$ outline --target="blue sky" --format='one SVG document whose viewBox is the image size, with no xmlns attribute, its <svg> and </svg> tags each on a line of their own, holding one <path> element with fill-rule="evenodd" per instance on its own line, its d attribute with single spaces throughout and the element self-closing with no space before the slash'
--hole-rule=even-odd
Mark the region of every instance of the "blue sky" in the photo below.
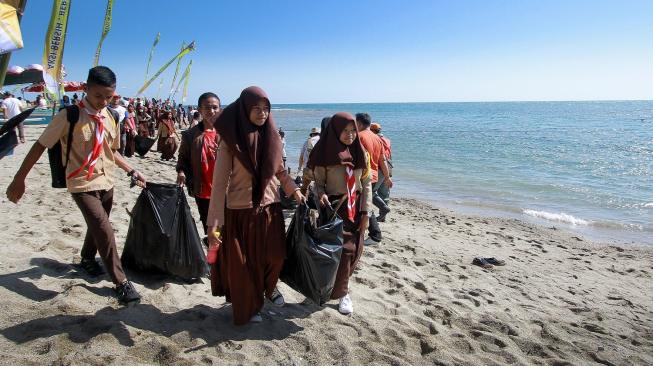
<svg viewBox="0 0 653 366">
<path fill-rule="evenodd" d="M 421 1 L 354 0 L 344 1 L 158 1 L 114 0 L 113 27 L 104 42 L 100 63 L 111 67 L 118 75 L 118 88 L 122 95 L 131 95 L 143 84 L 148 53 L 157 32 L 161 31 L 161 40 L 154 54 L 150 75 L 178 51 L 183 41 L 196 40 L 197 50 L 183 60 L 181 70 L 193 58 L 193 67 L 189 89 L 189 103 L 205 91 L 214 91 L 226 102 L 233 101 L 246 86 L 259 85 L 266 90 L 274 103 L 556 100 L 653 99 L 653 1 L 572 1 L 499 0 Z M 64 57 L 69 80 L 83 81 L 92 62 L 101 31 L 106 4 L 105 0 L 73 0 Z M 29 0 L 21 25 L 25 48 L 12 54 L 10 65 L 41 63 L 45 33 L 52 6 L 46 1 Z M 169 91 L 175 64 L 164 75 L 163 97 Z M 157 79 L 144 94 L 155 96 L 159 83 Z"/>
</svg>

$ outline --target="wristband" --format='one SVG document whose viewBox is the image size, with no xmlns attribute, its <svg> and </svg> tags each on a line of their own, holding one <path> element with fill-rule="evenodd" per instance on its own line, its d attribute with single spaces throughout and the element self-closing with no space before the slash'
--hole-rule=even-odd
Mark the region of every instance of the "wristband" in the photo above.
<svg viewBox="0 0 653 366">
<path fill-rule="evenodd" d="M 136 173 L 136 169 L 132 169 L 131 171 L 127 173 L 128 178 L 129 177 L 133 176 Z"/>
</svg>

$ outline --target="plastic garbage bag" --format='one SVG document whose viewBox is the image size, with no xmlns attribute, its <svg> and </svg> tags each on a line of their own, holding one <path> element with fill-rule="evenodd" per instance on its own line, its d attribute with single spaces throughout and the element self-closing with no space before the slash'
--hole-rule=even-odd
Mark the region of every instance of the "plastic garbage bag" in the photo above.
<svg viewBox="0 0 653 366">
<path fill-rule="evenodd" d="M 154 144 L 156 140 L 138 135 L 134 137 L 135 145 L 135 151 L 142 157 L 144 157 L 150 150 Z"/>
<path fill-rule="evenodd" d="M 0 137 L 0 159 L 4 158 L 4 157 L 12 154 L 14 149 L 18 144 L 18 139 L 17 135 L 15 131 L 9 131 Z"/>
<path fill-rule="evenodd" d="M 343 243 L 343 221 L 335 215 L 330 215 L 324 209 L 320 213 L 320 218 L 317 222 L 311 219 L 309 213 L 310 207 L 304 203 L 297 207 L 288 229 L 286 241 L 287 251 L 287 257 L 281 275 L 281 280 L 303 295 L 321 306 L 330 299 L 339 266 Z"/>
<path fill-rule="evenodd" d="M 195 222 L 191 215 L 191 211 L 182 188 L 175 184 L 158 184 L 148 182 L 138 198 L 131 214 L 131 218 L 121 261 L 126 268 L 148 272 L 162 272 L 177 276 L 185 280 L 192 280 L 203 276 L 208 270 L 206 259 Z"/>
</svg>

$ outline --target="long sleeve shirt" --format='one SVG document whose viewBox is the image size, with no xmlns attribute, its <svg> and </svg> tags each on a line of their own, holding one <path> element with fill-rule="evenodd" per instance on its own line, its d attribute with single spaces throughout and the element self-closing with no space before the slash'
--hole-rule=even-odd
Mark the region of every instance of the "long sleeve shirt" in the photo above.
<svg viewBox="0 0 653 366">
<path fill-rule="evenodd" d="M 331 195 L 345 195 L 347 192 L 347 185 L 345 177 L 346 171 L 344 165 L 333 165 L 331 166 L 317 166 L 313 169 L 316 194 L 320 197 L 324 194 Z M 361 179 L 363 169 L 354 169 L 354 175 L 356 179 L 355 185 L 355 189 L 361 196 L 359 211 L 368 211 L 372 206 L 372 183 L 369 175 L 365 178 Z"/>
<path fill-rule="evenodd" d="M 219 144 L 216 160 L 214 171 L 211 196 L 207 220 L 207 227 L 221 227 L 224 223 L 225 206 L 230 209 L 240 209 L 253 208 L 252 193 L 253 176 L 250 172 L 234 155 L 230 148 L 223 141 Z M 287 196 L 292 195 L 298 188 L 280 160 L 278 170 L 266 187 L 259 206 L 263 207 L 281 201 L 278 189 L 279 183 Z"/>
</svg>

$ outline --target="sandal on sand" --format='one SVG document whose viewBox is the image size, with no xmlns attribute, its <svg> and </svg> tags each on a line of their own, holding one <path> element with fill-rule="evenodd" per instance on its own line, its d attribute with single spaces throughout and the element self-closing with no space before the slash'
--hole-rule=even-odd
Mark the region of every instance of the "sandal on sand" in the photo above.
<svg viewBox="0 0 653 366">
<path fill-rule="evenodd" d="M 483 258 L 485 261 L 495 266 L 505 266 L 506 264 L 507 263 L 503 260 L 492 257 L 488 258 Z"/>
<path fill-rule="evenodd" d="M 493 265 L 490 263 L 484 258 L 480 257 L 477 257 L 473 259 L 472 264 L 475 265 L 482 267 L 484 269 L 491 270 L 493 269 Z"/>
</svg>

